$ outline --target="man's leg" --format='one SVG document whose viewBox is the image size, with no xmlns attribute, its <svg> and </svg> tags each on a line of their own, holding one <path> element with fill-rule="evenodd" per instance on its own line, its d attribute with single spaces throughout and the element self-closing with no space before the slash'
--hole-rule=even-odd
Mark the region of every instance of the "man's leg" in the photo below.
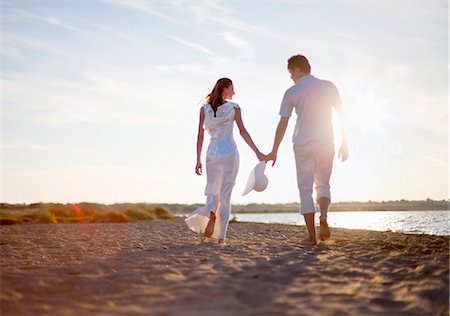
<svg viewBox="0 0 450 316">
<path fill-rule="evenodd" d="M 306 242 L 312 244 L 316 244 L 314 217 L 315 213 L 314 202 L 312 197 L 314 178 L 314 159 L 309 153 L 309 148 L 308 144 L 303 146 L 294 146 L 297 174 L 297 181 L 301 204 L 300 211 L 304 218 L 308 233 L 309 236 Z"/>
<path fill-rule="evenodd" d="M 317 243 L 315 235 L 316 234 L 315 229 L 315 223 L 314 219 L 315 213 L 311 213 L 303 215 L 307 227 L 309 238 L 308 236 L 309 242 L 309 243 L 314 244 L 316 244 Z"/>
<path fill-rule="evenodd" d="M 323 240 L 330 238 L 331 235 L 329 227 L 327 221 L 327 214 L 330 203 L 330 200 L 326 197 L 321 197 L 316 201 L 318 202 L 321 213 L 320 220 L 320 239 Z"/>
<path fill-rule="evenodd" d="M 322 220 L 327 221 L 327 214 L 329 209 L 330 203 L 330 199 L 327 197 L 319 197 L 317 200 L 317 202 L 319 206 L 321 215 L 320 218 Z"/>
<path fill-rule="evenodd" d="M 327 215 L 329 208 L 331 200 L 330 188 L 329 181 L 331 176 L 334 154 L 334 147 L 331 143 L 330 145 L 322 145 L 318 146 L 315 152 L 315 178 L 317 197 L 317 202 L 319 206 L 321 214 L 320 219 L 320 236 L 321 240 L 324 240 L 330 238 L 330 230 L 327 223 Z"/>
</svg>

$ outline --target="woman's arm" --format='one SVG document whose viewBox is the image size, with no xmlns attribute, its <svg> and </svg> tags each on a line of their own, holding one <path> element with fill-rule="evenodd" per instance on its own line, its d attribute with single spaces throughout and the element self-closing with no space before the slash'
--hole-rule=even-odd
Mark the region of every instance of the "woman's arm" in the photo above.
<svg viewBox="0 0 450 316">
<path fill-rule="evenodd" d="M 260 161 L 265 159 L 265 155 L 260 152 L 257 147 L 254 143 L 251 137 L 245 128 L 245 127 L 242 120 L 241 110 L 239 108 L 235 108 L 235 120 L 238 126 L 241 135 L 245 141 L 255 153 L 257 157 Z"/>
<path fill-rule="evenodd" d="M 202 149 L 203 142 L 204 136 L 204 130 L 203 125 L 205 116 L 203 106 L 200 111 L 199 123 L 197 141 L 197 160 L 195 170 L 196 174 L 201 175 L 202 173 L 201 153 Z"/>
</svg>

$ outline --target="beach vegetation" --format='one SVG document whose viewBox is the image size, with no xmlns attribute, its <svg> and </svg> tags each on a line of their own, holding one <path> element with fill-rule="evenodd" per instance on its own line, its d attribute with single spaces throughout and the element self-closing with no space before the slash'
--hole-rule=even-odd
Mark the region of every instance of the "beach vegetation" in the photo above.
<svg viewBox="0 0 450 316">
<path fill-rule="evenodd" d="M 66 204 L 50 203 L 35 203 L 27 205 L 23 204 L 10 204 L 2 203 L 0 206 L 0 225 L 8 225 L 30 223 L 81 223 L 92 222 L 96 223 L 101 222 L 126 222 L 142 220 L 170 219 L 175 217 L 166 208 L 156 205 L 143 203 L 133 204 L 117 204 L 109 205 L 93 203 Z"/>
</svg>

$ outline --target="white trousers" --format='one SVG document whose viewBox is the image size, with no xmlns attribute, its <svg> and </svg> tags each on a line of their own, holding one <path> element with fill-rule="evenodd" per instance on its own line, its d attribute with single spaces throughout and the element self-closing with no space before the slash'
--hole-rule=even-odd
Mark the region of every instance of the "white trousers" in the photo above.
<svg viewBox="0 0 450 316">
<path fill-rule="evenodd" d="M 209 220 L 210 212 L 216 213 L 216 219 L 212 238 L 218 238 L 225 239 L 231 213 L 231 196 L 239 166 L 239 156 L 237 151 L 225 156 L 207 156 L 206 161 L 207 184 L 205 189 L 206 201 L 205 205 L 195 210 L 184 220 L 190 229 L 197 233 L 203 233 Z"/>
<path fill-rule="evenodd" d="M 330 187 L 329 182 L 332 170 L 334 154 L 334 144 L 332 143 L 313 142 L 303 145 L 294 145 L 294 149 L 297 174 L 297 181 L 299 192 L 301 205 L 300 208 L 300 213 L 304 215 L 306 214 L 315 213 L 314 201 L 312 197 L 314 184 L 315 184 L 316 200 L 322 197 L 326 197 L 331 201 Z M 327 214 L 321 214 L 322 218 L 326 219 Z"/>
</svg>

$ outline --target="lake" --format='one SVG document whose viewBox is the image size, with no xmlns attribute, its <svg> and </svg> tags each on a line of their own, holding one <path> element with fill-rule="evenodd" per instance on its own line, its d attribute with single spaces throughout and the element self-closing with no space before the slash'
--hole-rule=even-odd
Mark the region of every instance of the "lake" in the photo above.
<svg viewBox="0 0 450 316">
<path fill-rule="evenodd" d="M 450 211 L 445 210 L 441 211 L 372 211 L 350 212 L 329 212 L 328 217 L 328 222 L 331 227 L 336 227 L 352 229 L 362 229 L 382 231 L 392 231 L 397 232 L 438 235 L 450 235 Z M 233 214 L 237 221 L 246 222 L 279 223 L 297 225 L 304 225 L 303 217 L 298 213 L 291 213 L 235 213 Z M 319 214 L 316 212 L 316 225 L 319 221 Z"/>
</svg>

